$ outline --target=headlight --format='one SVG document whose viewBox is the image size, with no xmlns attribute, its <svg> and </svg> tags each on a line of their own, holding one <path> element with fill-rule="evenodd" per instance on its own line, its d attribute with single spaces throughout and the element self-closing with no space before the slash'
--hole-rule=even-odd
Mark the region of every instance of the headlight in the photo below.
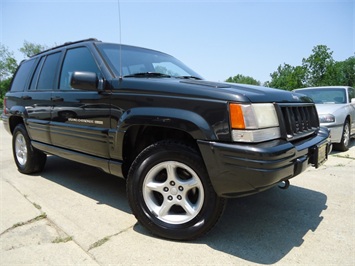
<svg viewBox="0 0 355 266">
<path fill-rule="evenodd" d="M 330 123 L 335 122 L 335 119 L 334 115 L 330 114 L 321 114 L 320 116 L 319 114 L 319 119 L 320 123 Z"/>
<path fill-rule="evenodd" d="M 260 142 L 275 139 L 281 137 L 278 118 L 273 104 L 240 104 L 230 103 L 230 120 L 232 131 L 232 137 L 233 141 L 244 142 Z"/>
</svg>

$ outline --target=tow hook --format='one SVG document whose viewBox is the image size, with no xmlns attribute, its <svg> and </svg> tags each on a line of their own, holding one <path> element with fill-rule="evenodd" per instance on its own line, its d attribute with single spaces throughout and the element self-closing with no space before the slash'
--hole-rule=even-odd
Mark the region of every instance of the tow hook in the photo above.
<svg viewBox="0 0 355 266">
<path fill-rule="evenodd" d="M 277 186 L 281 189 L 285 189 L 284 190 L 289 188 L 290 184 L 290 181 L 288 180 L 283 180 L 285 181 L 281 181 L 279 186 Z"/>
</svg>

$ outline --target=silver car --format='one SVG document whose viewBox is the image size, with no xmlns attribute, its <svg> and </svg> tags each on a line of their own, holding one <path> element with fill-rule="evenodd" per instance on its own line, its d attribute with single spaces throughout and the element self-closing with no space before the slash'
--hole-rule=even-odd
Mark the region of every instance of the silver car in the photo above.
<svg viewBox="0 0 355 266">
<path fill-rule="evenodd" d="M 321 126 L 324 126 L 329 128 L 331 132 L 331 140 L 335 150 L 345 151 L 349 149 L 350 138 L 355 136 L 355 92 L 354 88 L 343 86 L 329 86 L 325 87 L 312 87 L 293 90 L 295 92 L 303 94 L 311 98 L 315 102 Z"/>
</svg>

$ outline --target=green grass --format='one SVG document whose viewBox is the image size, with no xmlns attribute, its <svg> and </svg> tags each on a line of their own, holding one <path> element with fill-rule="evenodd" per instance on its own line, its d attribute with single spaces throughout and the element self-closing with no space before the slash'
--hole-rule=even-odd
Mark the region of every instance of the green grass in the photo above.
<svg viewBox="0 0 355 266">
<path fill-rule="evenodd" d="M 58 237 L 51 242 L 53 243 L 65 243 L 73 240 L 73 237 L 71 236 L 67 236 L 69 237 L 63 237 L 65 238 Z"/>
<path fill-rule="evenodd" d="M 96 242 L 89 247 L 89 250 L 96 248 L 102 245 L 108 241 L 109 241 L 110 238 L 108 237 L 106 237 Z"/>
</svg>

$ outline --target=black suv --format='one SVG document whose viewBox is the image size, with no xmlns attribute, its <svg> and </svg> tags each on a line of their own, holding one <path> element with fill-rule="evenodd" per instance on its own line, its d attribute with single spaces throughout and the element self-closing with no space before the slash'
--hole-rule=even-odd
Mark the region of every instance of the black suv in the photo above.
<svg viewBox="0 0 355 266">
<path fill-rule="evenodd" d="M 6 129 L 13 135 L 13 155 L 20 173 L 30 174 L 44 169 L 47 154 L 55 155 L 100 168 L 104 171 L 127 180 L 127 194 L 132 211 L 141 224 L 158 236 L 180 240 L 193 239 L 207 232 L 215 225 L 223 210 L 225 198 L 243 196 L 265 190 L 281 182 L 287 186 L 290 178 L 294 177 L 311 165 L 317 167 L 326 160 L 330 147 L 328 129 L 320 128 L 315 106 L 309 98 L 285 91 L 248 85 L 221 83 L 205 81 L 196 73 L 172 56 L 152 50 L 88 39 L 59 46 L 36 55 L 20 64 L 5 100 L 2 118 Z"/>
</svg>

